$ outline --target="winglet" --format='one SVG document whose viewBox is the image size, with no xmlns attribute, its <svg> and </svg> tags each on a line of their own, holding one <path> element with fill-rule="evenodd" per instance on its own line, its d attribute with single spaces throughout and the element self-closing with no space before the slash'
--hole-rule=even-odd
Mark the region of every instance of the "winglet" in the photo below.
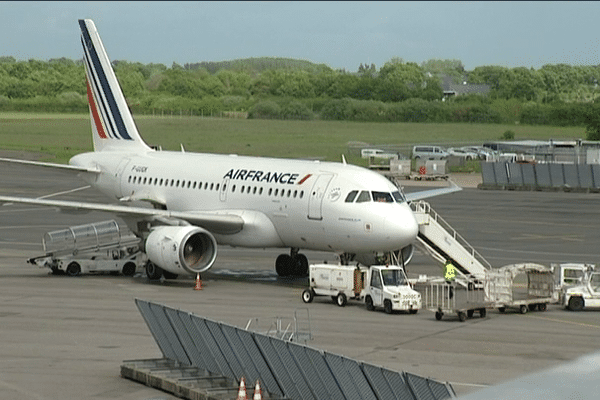
<svg viewBox="0 0 600 400">
<path fill-rule="evenodd" d="M 144 150 L 151 151 L 150 147 L 145 144 L 138 131 L 99 35 L 92 20 L 79 20 L 81 32 L 81 38 L 84 51 L 84 61 L 86 69 L 88 99 L 92 124 L 93 142 L 95 151 L 111 150 L 136 151 Z"/>
</svg>

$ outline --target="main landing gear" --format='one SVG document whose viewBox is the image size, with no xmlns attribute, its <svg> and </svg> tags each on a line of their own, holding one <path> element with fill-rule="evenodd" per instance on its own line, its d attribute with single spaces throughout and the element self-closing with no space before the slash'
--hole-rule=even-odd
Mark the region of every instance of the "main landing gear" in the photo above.
<svg viewBox="0 0 600 400">
<path fill-rule="evenodd" d="M 308 266 L 309 266 L 307 257 L 305 255 L 298 253 L 299 249 L 297 248 L 292 248 L 290 254 L 291 255 L 283 254 L 279 255 L 276 260 L 276 271 L 279 276 L 308 276 Z"/>
</svg>

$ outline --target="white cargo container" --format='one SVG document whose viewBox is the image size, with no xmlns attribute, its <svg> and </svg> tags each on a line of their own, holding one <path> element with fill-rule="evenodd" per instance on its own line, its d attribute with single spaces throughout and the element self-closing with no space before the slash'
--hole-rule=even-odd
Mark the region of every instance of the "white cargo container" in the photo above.
<svg viewBox="0 0 600 400">
<path fill-rule="evenodd" d="M 403 268 L 396 266 L 384 266 L 358 267 L 323 264 L 318 264 L 309 266 L 309 276 L 310 288 L 303 291 L 302 298 L 305 303 L 311 303 L 315 296 L 331 296 L 338 306 L 345 306 L 348 299 L 364 301 L 368 310 L 373 310 L 377 307 L 382 307 L 387 314 L 396 311 L 408 311 L 413 314 L 418 312 L 421 307 L 421 295 L 410 286 Z"/>
</svg>

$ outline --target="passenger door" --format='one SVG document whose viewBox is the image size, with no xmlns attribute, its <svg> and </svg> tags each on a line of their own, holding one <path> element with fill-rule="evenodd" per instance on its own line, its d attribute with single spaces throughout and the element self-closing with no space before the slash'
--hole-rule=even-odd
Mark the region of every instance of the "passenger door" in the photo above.
<svg viewBox="0 0 600 400">
<path fill-rule="evenodd" d="M 308 218 L 315 220 L 322 220 L 322 206 L 326 191 L 328 186 L 334 175 L 332 174 L 320 174 L 315 182 L 310 193 L 309 199 L 308 210 Z"/>
</svg>

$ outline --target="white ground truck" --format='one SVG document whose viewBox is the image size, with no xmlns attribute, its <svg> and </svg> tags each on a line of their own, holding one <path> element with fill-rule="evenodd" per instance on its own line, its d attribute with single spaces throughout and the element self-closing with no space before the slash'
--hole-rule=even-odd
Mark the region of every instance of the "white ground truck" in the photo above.
<svg viewBox="0 0 600 400">
<path fill-rule="evenodd" d="M 564 288 L 562 296 L 564 306 L 571 311 L 580 311 L 586 308 L 600 308 L 600 270 L 596 269 L 593 265 L 586 265 L 586 270 L 583 276 L 576 285 Z"/>
<path fill-rule="evenodd" d="M 421 294 L 411 288 L 403 268 L 398 266 L 387 266 L 355 267 L 338 265 L 318 264 L 309 266 L 309 277 L 310 287 L 302 292 L 302 300 L 306 303 L 312 302 L 315 296 L 331 296 L 338 306 L 344 307 L 349 299 L 364 301 L 368 310 L 373 310 L 377 307 L 383 307 L 384 311 L 389 314 L 396 310 L 407 311 L 414 315 L 421 307 Z"/>
<path fill-rule="evenodd" d="M 83 273 L 95 273 L 102 272 L 121 273 L 128 276 L 133 276 L 139 267 L 143 267 L 147 261 L 146 255 L 139 250 L 140 239 L 131 234 L 125 236 L 114 219 L 100 222 L 71 227 L 57 231 L 47 232 L 44 236 L 42 241 L 46 255 L 30 258 L 27 263 L 49 268 L 53 274 L 65 273 L 70 276 L 77 276 Z"/>
</svg>

